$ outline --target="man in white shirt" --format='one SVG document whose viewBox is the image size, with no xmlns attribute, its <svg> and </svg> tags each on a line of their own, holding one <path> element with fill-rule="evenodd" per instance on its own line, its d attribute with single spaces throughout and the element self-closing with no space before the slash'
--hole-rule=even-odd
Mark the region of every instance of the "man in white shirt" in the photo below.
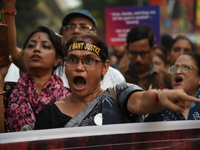
<svg viewBox="0 0 200 150">
<path fill-rule="evenodd" d="M 65 44 L 72 35 L 81 34 L 93 34 L 97 35 L 97 23 L 96 21 L 89 11 L 84 9 L 79 9 L 81 10 L 76 10 L 71 12 L 65 16 L 62 22 L 62 27 L 63 43 Z M 106 74 L 101 82 L 101 87 L 104 89 L 111 87 L 117 84 L 119 84 L 125 82 L 125 78 L 123 76 L 117 69 L 110 67 L 109 68 L 107 74 Z M 64 72 L 61 74 L 59 74 L 59 69 L 57 69 L 56 72 L 57 75 L 61 77 L 66 87 L 69 87 L 67 79 Z"/>
<path fill-rule="evenodd" d="M 6 82 L 17 82 L 20 76 L 20 71 L 18 67 L 13 63 L 12 63 L 9 68 L 8 72 L 4 80 Z"/>
<path fill-rule="evenodd" d="M 77 10 L 67 14 L 63 20 L 62 25 L 63 43 L 65 44 L 69 38 L 73 35 L 80 34 L 93 34 L 97 35 L 97 25 L 96 21 L 93 17 L 89 11 L 83 9 L 81 10 Z M 109 87 L 113 86 L 120 83 L 125 82 L 125 79 L 121 73 L 116 69 L 110 67 L 107 73 L 102 81 L 102 88 L 105 89 Z M 67 79 L 65 75 L 65 71 L 61 72 L 60 73 L 60 69 L 57 69 L 54 73 L 61 77 L 63 81 L 65 86 L 69 88 Z M 5 18 L 8 25 L 9 24 L 14 24 L 14 18 Z M 16 52 L 13 52 L 12 57 L 17 56 L 20 52 L 22 50 L 18 48 Z M 10 32 L 14 33 L 16 32 L 14 27 L 10 29 Z M 11 71 L 12 75 L 13 76 L 20 72 L 15 72 L 15 74 L 14 75 Z M 16 60 L 17 61 L 13 61 L 16 65 L 18 58 L 18 56 Z M 12 81 L 17 81 L 18 75 L 16 77 L 17 79 L 16 79 Z M 19 63 L 17 66 L 21 69 Z M 11 67 L 10 70 L 13 70 Z M 11 17 L 10 16 L 7 16 L 7 17 Z M 14 17 L 15 16 L 11 16 L 12 17 Z"/>
</svg>

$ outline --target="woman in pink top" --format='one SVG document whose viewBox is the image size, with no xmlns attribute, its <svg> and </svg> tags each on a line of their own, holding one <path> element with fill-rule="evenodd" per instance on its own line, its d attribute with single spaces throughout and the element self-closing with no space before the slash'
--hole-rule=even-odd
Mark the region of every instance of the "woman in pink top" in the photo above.
<svg viewBox="0 0 200 150">
<path fill-rule="evenodd" d="M 8 122 L 10 126 L 10 131 L 19 131 L 24 125 L 29 125 L 33 130 L 36 119 L 35 119 L 37 115 L 43 108 L 47 103 L 59 101 L 71 93 L 64 86 L 62 80 L 57 76 L 53 74 L 53 71 L 59 66 L 60 62 L 64 55 L 62 49 L 61 38 L 57 35 L 51 30 L 45 27 L 39 27 L 29 35 L 24 45 L 21 53 L 21 57 L 26 69 L 26 71 L 17 82 L 17 87 L 13 91 L 10 97 L 8 108 Z"/>
</svg>

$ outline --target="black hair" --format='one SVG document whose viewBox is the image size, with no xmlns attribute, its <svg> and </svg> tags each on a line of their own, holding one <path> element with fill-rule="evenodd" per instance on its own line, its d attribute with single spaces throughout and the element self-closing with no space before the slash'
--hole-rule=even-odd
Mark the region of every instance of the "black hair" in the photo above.
<svg viewBox="0 0 200 150">
<path fill-rule="evenodd" d="M 190 52 L 185 52 L 179 55 L 179 56 L 183 55 L 187 55 L 191 57 L 195 63 L 197 67 L 199 75 L 200 75 L 200 55 L 196 53 Z"/>
<path fill-rule="evenodd" d="M 157 48 L 161 50 L 164 56 L 166 57 L 168 53 L 166 47 L 162 45 L 158 45 Z"/>
<path fill-rule="evenodd" d="M 175 37 L 172 41 L 171 47 L 170 50 L 170 52 L 172 48 L 175 43 L 180 40 L 187 40 L 189 43 L 192 49 L 192 52 L 195 52 L 195 47 L 193 43 L 192 43 L 190 39 L 183 35 L 179 35 Z"/>
<path fill-rule="evenodd" d="M 65 50 L 63 51 L 67 52 L 69 47 L 72 42 L 79 41 L 86 41 L 90 42 L 94 44 L 101 49 L 100 54 L 101 59 L 104 60 L 108 60 L 108 47 L 102 38 L 96 35 L 90 34 L 82 34 L 80 35 L 75 35 L 71 37 L 68 41 L 65 46 Z M 67 55 L 66 53 L 65 55 Z"/>
<path fill-rule="evenodd" d="M 170 51 L 170 50 L 172 43 L 173 39 L 171 35 L 169 34 L 163 34 L 161 37 L 161 45 L 165 47 L 166 51 Z"/>
<path fill-rule="evenodd" d="M 167 59 L 164 55 L 156 53 L 155 52 L 155 56 L 157 56 L 163 61 L 166 66 L 168 65 L 168 63 Z"/>
<path fill-rule="evenodd" d="M 30 33 L 28 37 L 27 37 L 25 42 L 23 46 L 23 50 L 27 47 L 26 46 L 31 37 L 36 33 L 41 32 L 47 33 L 51 42 L 55 48 L 56 50 L 56 57 L 61 57 L 62 60 L 64 58 L 64 54 L 62 44 L 62 38 L 53 31 L 52 30 L 48 28 L 43 26 L 38 26 L 40 27 L 37 27 L 34 31 Z M 53 71 L 60 65 L 55 66 L 57 67 L 54 66 Z M 23 52 L 22 50 L 22 55 L 23 53 Z"/>
<path fill-rule="evenodd" d="M 129 44 L 139 40 L 146 39 L 146 37 L 149 41 L 149 46 L 152 47 L 153 47 L 154 43 L 154 35 L 153 31 L 150 26 L 149 26 L 145 24 L 141 24 L 143 25 L 139 25 L 133 28 L 128 32 L 126 40 L 127 46 L 129 46 Z"/>
</svg>

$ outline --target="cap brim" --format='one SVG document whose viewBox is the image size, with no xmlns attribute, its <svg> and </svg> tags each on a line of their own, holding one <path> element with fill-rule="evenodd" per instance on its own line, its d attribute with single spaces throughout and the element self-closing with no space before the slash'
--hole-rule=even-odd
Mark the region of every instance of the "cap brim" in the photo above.
<svg viewBox="0 0 200 150">
<path fill-rule="evenodd" d="M 97 27 L 96 23 L 93 21 L 95 20 L 93 20 L 88 16 L 82 13 L 76 12 L 71 12 L 73 13 L 68 13 L 70 14 L 66 15 L 62 22 L 62 27 L 66 26 L 71 18 L 74 16 L 79 15 L 81 15 L 85 17 L 90 20 L 93 24 L 95 28 Z"/>
</svg>

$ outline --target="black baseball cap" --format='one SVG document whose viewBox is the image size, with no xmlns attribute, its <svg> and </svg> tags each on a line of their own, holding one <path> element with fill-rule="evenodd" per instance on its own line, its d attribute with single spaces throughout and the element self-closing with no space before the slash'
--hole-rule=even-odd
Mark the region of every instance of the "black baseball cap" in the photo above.
<svg viewBox="0 0 200 150">
<path fill-rule="evenodd" d="M 76 15 L 78 14 L 82 15 L 86 17 L 93 22 L 95 29 L 97 29 L 97 23 L 93 16 L 92 15 L 89 11 L 84 9 L 79 9 L 81 10 L 76 10 L 69 13 L 65 16 L 62 22 L 62 25 L 64 28 L 65 24 L 66 26 L 69 20 L 70 19 Z"/>
</svg>

